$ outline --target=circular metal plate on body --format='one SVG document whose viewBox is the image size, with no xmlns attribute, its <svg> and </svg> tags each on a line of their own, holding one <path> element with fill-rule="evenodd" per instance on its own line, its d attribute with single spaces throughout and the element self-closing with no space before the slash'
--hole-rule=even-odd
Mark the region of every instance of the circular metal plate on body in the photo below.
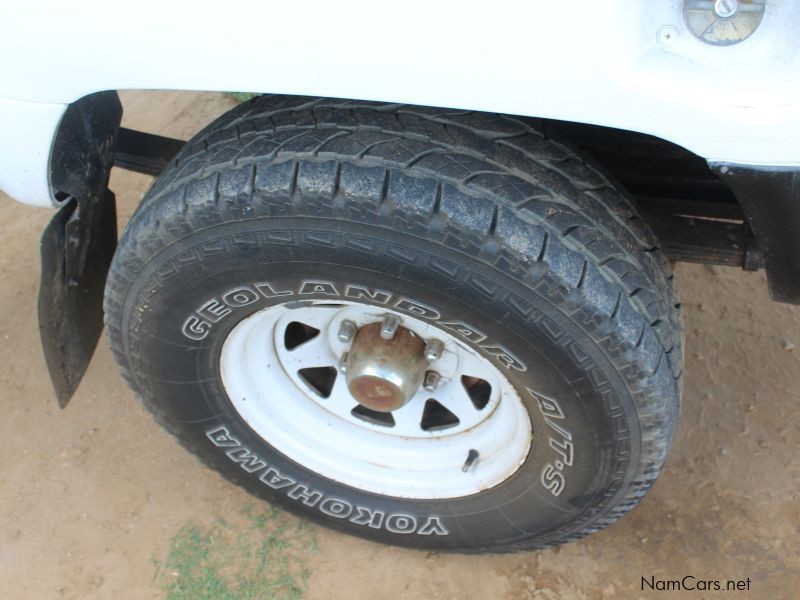
<svg viewBox="0 0 800 600">
<path fill-rule="evenodd" d="M 700 40 L 711 45 L 722 46 L 732 45 L 743 41 L 752 35 L 759 26 L 763 19 L 766 6 L 766 0 L 685 0 L 684 5 L 684 16 L 688 29 Z"/>
</svg>

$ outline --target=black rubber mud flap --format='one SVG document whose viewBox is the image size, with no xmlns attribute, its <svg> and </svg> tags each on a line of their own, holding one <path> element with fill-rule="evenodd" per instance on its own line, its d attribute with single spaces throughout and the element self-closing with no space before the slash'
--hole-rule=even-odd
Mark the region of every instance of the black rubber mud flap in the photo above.
<svg viewBox="0 0 800 600">
<path fill-rule="evenodd" d="M 38 313 L 41 339 L 46 362 L 60 407 L 66 406 L 85 373 L 98 341 L 103 327 L 103 297 L 106 275 L 116 247 L 117 235 L 115 198 L 111 191 L 106 190 L 103 196 L 81 200 L 73 198 L 62 207 L 45 229 L 41 241 L 41 282 L 38 303 Z"/>
<path fill-rule="evenodd" d="M 712 170 L 727 183 L 739 202 L 761 250 L 767 275 L 770 297 L 776 301 L 800 305 L 800 236 L 797 231 L 800 226 L 800 172 L 797 168 L 753 166 L 724 163 L 710 163 Z"/>
<path fill-rule="evenodd" d="M 41 241 L 42 272 L 38 304 L 40 335 L 47 365 L 60 407 L 65 408 L 83 377 L 98 341 L 103 327 L 103 298 L 106 275 L 117 244 L 116 208 L 114 195 L 108 188 L 115 144 L 122 115 L 122 107 L 116 92 L 99 92 L 80 99 L 68 106 L 57 131 L 50 157 L 50 181 L 55 199 L 63 199 L 60 209 L 44 231 Z"/>
</svg>

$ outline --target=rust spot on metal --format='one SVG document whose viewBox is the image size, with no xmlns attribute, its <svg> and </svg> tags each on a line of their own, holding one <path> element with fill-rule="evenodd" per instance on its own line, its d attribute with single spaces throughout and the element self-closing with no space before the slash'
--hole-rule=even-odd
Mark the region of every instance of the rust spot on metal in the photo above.
<svg viewBox="0 0 800 600">
<path fill-rule="evenodd" d="M 349 391 L 359 403 L 372 410 L 382 412 L 390 412 L 401 407 L 414 395 L 421 385 L 428 364 L 424 356 L 425 340 L 403 327 L 398 327 L 392 339 L 387 340 L 381 337 L 381 323 L 371 323 L 360 328 L 355 336 L 347 358 L 346 375 Z"/>
<path fill-rule="evenodd" d="M 363 405 L 372 410 L 380 412 L 390 412 L 400 407 L 404 404 L 405 400 L 404 396 L 400 388 L 392 383 L 382 378 L 370 375 L 366 375 L 357 378 L 350 382 L 349 388 L 353 396 Z"/>
</svg>

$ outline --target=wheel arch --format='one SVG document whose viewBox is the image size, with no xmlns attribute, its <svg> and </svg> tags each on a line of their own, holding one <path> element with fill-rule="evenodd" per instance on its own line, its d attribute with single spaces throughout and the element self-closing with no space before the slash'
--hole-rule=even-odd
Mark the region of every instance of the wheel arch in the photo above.
<svg viewBox="0 0 800 600">
<path fill-rule="evenodd" d="M 681 247 L 696 254 L 676 254 L 674 258 L 705 262 L 757 267 L 763 262 L 767 269 L 772 298 L 785 302 L 800 303 L 800 264 L 797 260 L 797 239 L 794 231 L 781 224 L 800 221 L 800 203 L 798 199 L 797 170 L 760 170 L 758 177 L 741 178 L 741 174 L 750 168 L 738 164 L 735 179 L 726 165 L 715 165 L 716 175 L 704 160 L 685 149 L 660 139 L 638 133 L 582 124 L 547 121 L 547 127 L 557 130 L 573 144 L 592 154 L 646 209 L 660 189 L 666 203 L 673 203 L 666 228 L 655 227 L 664 245 L 673 242 L 669 237 L 695 226 L 693 219 L 709 216 L 703 213 L 709 205 L 729 211 L 742 221 L 725 253 L 697 254 L 691 243 L 702 244 L 696 240 Z M 47 164 L 50 192 L 56 206 L 73 198 L 103 198 L 109 169 L 113 164 L 155 176 L 182 145 L 182 141 L 119 128 L 123 108 L 115 90 L 87 95 L 68 106 L 57 128 Z M 49 361 L 54 380 L 71 380 L 60 395 L 65 406 L 80 379 L 96 343 L 80 338 L 82 364 L 70 375 L 63 357 L 67 355 L 54 332 L 65 323 L 80 324 L 86 322 L 86 312 L 63 310 L 50 328 L 42 327 L 43 346 L 59 350 L 50 354 L 58 358 Z M 650 160 L 640 164 L 657 168 L 632 170 L 619 160 L 633 156 L 618 153 L 633 141 L 635 147 L 651 148 Z M 52 237 L 48 245 L 47 231 L 42 246 L 50 248 L 51 264 L 63 264 L 61 257 L 68 252 L 61 237 Z M 103 233 L 98 229 L 111 221 L 98 219 L 91 227 L 81 229 L 81 238 L 74 243 L 88 247 Z M 728 235 L 729 231 L 720 232 L 719 215 L 711 214 L 700 234 L 705 236 L 710 226 L 715 235 Z M 46 294 L 39 306 L 64 307 L 58 300 L 63 292 Z M 687 193 L 696 197 L 675 208 L 675 196 Z M 60 232 L 67 225 L 63 210 L 54 219 Z M 769 193 L 771 206 L 759 201 L 762 191 Z M 92 274 L 95 284 L 104 281 L 105 273 Z M 677 171 L 663 168 L 668 162 L 677 167 Z M 697 208 L 699 214 L 691 215 L 691 207 Z M 111 254 L 99 261 L 107 264 Z M 689 211 L 690 221 L 681 221 Z M 113 243 L 104 245 L 113 252 Z M 689 177 L 681 168 L 689 168 Z M 44 278 L 42 289 L 48 290 Z"/>
</svg>

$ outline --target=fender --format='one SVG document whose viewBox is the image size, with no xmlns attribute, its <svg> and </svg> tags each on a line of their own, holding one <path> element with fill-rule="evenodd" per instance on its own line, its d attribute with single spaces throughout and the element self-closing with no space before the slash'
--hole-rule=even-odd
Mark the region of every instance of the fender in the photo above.
<svg viewBox="0 0 800 600">
<path fill-rule="evenodd" d="M 6 57 L 0 87 L 0 98 L 65 105 L 98 90 L 165 89 L 253 92 L 335 97 L 476 110 L 602 125 L 649 134 L 675 143 L 710 161 L 755 165 L 800 166 L 800 38 L 795 30 L 800 18 L 800 2 L 770 0 L 758 28 L 743 42 L 719 47 L 698 39 L 687 24 L 684 1 L 596 0 L 590 3 L 452 0 L 409 0 L 393 5 L 357 0 L 286 2 L 275 0 L 245 0 L 226 6 L 207 0 L 141 0 L 133 11 L 124 5 L 96 0 L 68 3 L 51 0 L 31 0 L 6 9 L 0 51 Z"/>
</svg>

